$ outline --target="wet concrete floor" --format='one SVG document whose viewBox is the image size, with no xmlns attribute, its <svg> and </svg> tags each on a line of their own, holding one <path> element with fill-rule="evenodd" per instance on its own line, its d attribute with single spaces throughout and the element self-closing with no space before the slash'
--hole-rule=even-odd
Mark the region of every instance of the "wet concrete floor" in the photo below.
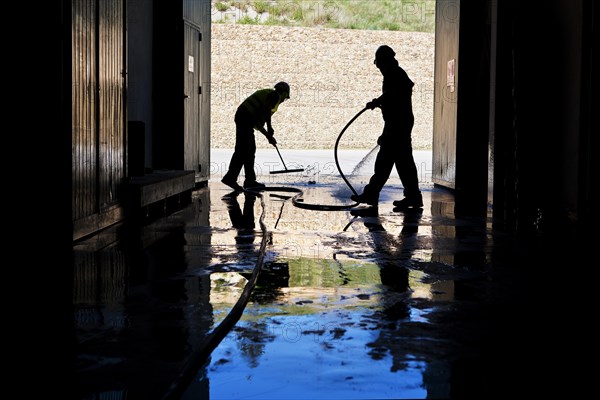
<svg viewBox="0 0 600 400">
<path fill-rule="evenodd" d="M 193 193 L 192 201 L 175 212 L 140 225 L 122 224 L 75 245 L 73 298 L 76 339 L 76 388 L 80 399 L 289 399 L 490 398 L 514 393 L 514 386 L 522 382 L 534 357 L 529 335 L 529 280 L 521 269 L 522 251 L 513 238 L 493 230 L 489 216 L 455 216 L 455 199 L 450 190 L 423 184 L 424 208 L 413 212 L 394 212 L 392 201 L 401 197 L 401 186 L 393 181 L 383 189 L 379 209 L 324 211 L 295 207 L 290 197 L 296 194 L 276 187 L 292 187 L 301 191 L 305 204 L 349 204 L 350 189 L 339 179 L 322 179 L 314 183 L 299 179 L 292 182 L 267 182 L 270 189 L 259 194 L 235 193 L 216 179 Z M 239 320 L 225 333 L 205 359 L 198 355 L 206 350 L 206 340 L 231 312 L 258 265 L 260 269 L 254 288 Z M 260 254 L 264 239 L 264 259 Z"/>
</svg>

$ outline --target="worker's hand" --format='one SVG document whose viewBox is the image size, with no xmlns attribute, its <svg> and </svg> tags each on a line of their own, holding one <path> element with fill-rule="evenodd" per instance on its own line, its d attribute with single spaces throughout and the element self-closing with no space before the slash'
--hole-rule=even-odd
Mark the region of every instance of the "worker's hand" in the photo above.
<svg viewBox="0 0 600 400">
<path fill-rule="evenodd" d="M 267 135 L 268 136 L 273 136 L 274 134 L 274 129 L 272 128 L 268 128 Z"/>
<path fill-rule="evenodd" d="M 377 103 L 376 99 L 373 99 L 373 100 L 369 102 L 366 104 L 366 108 L 372 110 L 378 107 L 378 103 Z"/>
<path fill-rule="evenodd" d="M 381 146 L 383 142 L 383 135 L 380 135 L 377 140 L 377 144 Z"/>
<path fill-rule="evenodd" d="M 269 143 L 274 146 L 278 143 L 277 142 L 273 135 L 268 135 L 267 138 Z"/>
</svg>

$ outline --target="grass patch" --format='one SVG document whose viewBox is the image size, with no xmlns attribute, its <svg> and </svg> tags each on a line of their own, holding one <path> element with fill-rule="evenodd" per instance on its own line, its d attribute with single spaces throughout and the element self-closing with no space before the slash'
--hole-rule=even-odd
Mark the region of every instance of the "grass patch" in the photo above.
<svg viewBox="0 0 600 400">
<path fill-rule="evenodd" d="M 229 4 L 222 2 L 218 1 L 220 2 L 216 2 L 215 7 L 218 11 L 223 12 L 227 11 L 229 8 Z"/>
<path fill-rule="evenodd" d="M 228 2 L 212 1 L 218 13 L 225 6 L 234 8 L 240 11 L 239 17 L 226 21 L 215 21 L 218 22 L 275 25 L 371 30 L 413 31 L 433 33 L 435 28 L 435 0 L 264 0 L 260 1 L 240 0 Z M 241 14 L 251 9 L 258 14 L 265 14 L 269 15 L 263 22 L 253 19 Z"/>
<path fill-rule="evenodd" d="M 270 7 L 268 2 L 264 1 L 257 1 L 253 3 L 253 6 L 256 12 L 260 14 L 267 12 L 269 12 Z"/>
<path fill-rule="evenodd" d="M 260 22 L 258 18 L 253 18 L 247 15 L 245 15 L 235 21 L 239 24 L 254 25 L 256 25 L 260 23 Z"/>
</svg>

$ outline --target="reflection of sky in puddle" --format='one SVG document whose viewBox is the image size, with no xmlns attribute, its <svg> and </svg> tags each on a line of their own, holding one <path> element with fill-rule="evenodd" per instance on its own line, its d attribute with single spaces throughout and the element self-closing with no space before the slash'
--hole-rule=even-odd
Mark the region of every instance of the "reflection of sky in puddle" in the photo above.
<svg viewBox="0 0 600 400">
<path fill-rule="evenodd" d="M 264 222 L 270 231 L 263 270 L 242 317 L 213 352 L 204 379 L 210 390 L 210 399 L 267 398 L 407 398 L 446 397 L 449 375 L 447 362 L 437 356 L 438 339 L 433 331 L 436 304 L 454 300 L 454 281 L 437 272 L 449 271 L 444 268 L 431 268 L 431 262 L 438 262 L 439 255 L 433 253 L 431 217 L 399 214 L 391 211 L 391 199 L 381 206 L 379 215 L 356 218 L 349 212 L 307 211 L 282 201 L 270 192 L 265 194 Z M 257 224 L 245 241 L 239 236 L 249 232 L 232 228 L 230 220 L 222 215 L 210 221 L 216 228 L 211 238 L 211 244 L 219 248 L 212 256 L 210 301 L 213 312 L 213 329 L 224 318 L 238 299 L 255 263 L 262 236 Z M 309 204 L 338 204 L 347 202 L 349 195 L 337 186 L 322 183 L 302 187 L 304 201 Z M 254 218 L 262 214 L 259 202 L 254 202 Z M 227 208 L 216 198 L 213 206 Z M 242 207 L 244 196 L 238 196 L 238 205 Z M 274 265 L 283 269 L 273 271 Z"/>
<path fill-rule="evenodd" d="M 262 325 L 246 321 L 240 322 L 237 329 L 231 332 L 212 354 L 211 363 L 206 376 L 209 381 L 211 399 L 268 399 L 301 398 L 311 399 L 322 398 L 426 398 L 427 392 L 423 385 L 423 371 L 426 366 L 425 362 L 415 360 L 408 356 L 403 360 L 404 370 L 393 371 L 392 355 L 371 357 L 369 344 L 377 341 L 379 332 L 366 321 L 362 313 L 341 313 L 337 311 L 314 315 L 275 317 L 264 320 Z M 249 340 L 247 330 L 264 329 L 255 340 Z"/>
<path fill-rule="evenodd" d="M 361 262 L 340 256 L 338 260 L 308 259 L 288 259 L 279 263 L 286 266 L 290 276 L 285 286 L 275 288 L 276 295 L 266 302 L 250 301 L 240 321 L 213 352 L 206 377 L 209 382 L 211 399 L 238 398 L 298 398 L 299 393 L 304 398 L 425 398 L 428 392 L 423 383 L 423 373 L 427 367 L 427 363 L 405 352 L 392 351 L 387 346 L 390 333 L 381 327 L 379 317 L 373 315 L 391 304 L 403 303 L 411 297 L 433 299 L 432 284 L 422 283 L 427 274 L 420 271 L 409 271 L 408 277 L 410 288 L 407 292 L 389 292 L 381 283 L 379 266 L 372 262 Z M 211 299 L 216 325 L 226 314 L 238 297 L 246 279 L 240 273 L 228 272 L 211 274 Z M 398 320 L 414 323 L 428 323 L 427 315 L 431 310 L 410 307 L 405 319 Z"/>
</svg>

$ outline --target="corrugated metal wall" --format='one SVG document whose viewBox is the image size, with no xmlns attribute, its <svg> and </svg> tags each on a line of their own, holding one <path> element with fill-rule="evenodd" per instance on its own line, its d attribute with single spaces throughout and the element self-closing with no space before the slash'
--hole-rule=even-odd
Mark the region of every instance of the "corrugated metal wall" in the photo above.
<svg viewBox="0 0 600 400">
<path fill-rule="evenodd" d="M 209 171 L 210 169 L 210 151 L 211 145 L 210 140 L 211 134 L 210 130 L 211 122 L 211 101 L 210 103 L 211 86 L 211 2 L 207 0 L 202 1 L 202 23 L 201 28 L 203 39 L 201 43 L 201 58 L 200 62 L 201 68 L 201 81 L 203 89 L 201 99 L 201 126 L 200 149 L 200 157 L 204 167 L 200 173 L 200 178 L 207 181 L 210 177 Z"/>
<path fill-rule="evenodd" d="M 204 22 L 204 17 L 208 16 L 210 19 L 210 0 L 182 0 L 183 10 L 183 16 L 184 20 L 190 21 L 197 24 Z M 208 14 L 205 13 L 208 11 Z"/>
<path fill-rule="evenodd" d="M 126 154 L 125 137 L 126 110 L 124 98 L 125 92 L 124 25 L 125 21 L 123 0 L 99 0 L 99 57 L 98 61 L 99 89 L 99 101 L 100 105 L 99 116 L 99 167 L 100 171 L 99 182 L 99 203 L 101 209 L 112 204 L 120 199 L 120 190 L 122 179 L 126 176 L 125 159 Z"/>
<path fill-rule="evenodd" d="M 210 56 L 211 50 L 210 41 L 211 9 L 211 0 L 183 0 L 184 41 L 185 85 L 186 94 L 193 93 L 186 101 L 184 115 L 185 122 L 184 157 L 185 169 L 196 171 L 196 182 L 208 181 L 209 177 L 210 153 Z M 189 70 L 190 56 L 194 59 L 193 73 Z"/>
<path fill-rule="evenodd" d="M 432 154 L 432 161 L 433 165 L 432 178 L 434 183 L 454 189 L 456 184 L 457 110 L 457 100 L 459 92 L 459 61 L 458 56 L 459 42 L 460 0 L 445 0 L 436 2 L 435 67 L 434 77 L 435 91 Z M 453 89 L 448 81 L 449 65 L 454 60 L 454 74 Z"/>
<path fill-rule="evenodd" d="M 73 188 L 72 192 L 73 220 L 77 220 L 92 214 L 97 211 L 96 203 L 97 191 L 97 143 L 96 138 L 97 128 L 97 81 L 94 67 L 97 63 L 96 39 L 96 0 L 73 0 L 72 5 L 72 121 L 72 170 Z"/>
<path fill-rule="evenodd" d="M 201 133 L 200 120 L 201 105 L 200 72 L 199 60 L 200 58 L 200 52 L 199 48 L 201 37 L 200 32 L 193 26 L 184 22 L 184 51 L 183 58 L 184 90 L 185 97 L 184 106 L 184 169 L 198 172 L 201 168 L 199 154 L 200 156 L 200 146 L 199 141 Z"/>
<path fill-rule="evenodd" d="M 202 39 L 199 43 L 199 58 L 198 62 L 199 70 L 199 84 L 202 88 L 201 94 L 199 98 L 199 126 L 198 149 L 198 160 L 197 181 L 206 181 L 210 178 L 209 174 L 210 158 L 210 101 L 211 57 L 211 0 L 184 0 L 184 20 L 196 21 L 195 27 L 199 30 Z"/>
<path fill-rule="evenodd" d="M 72 125 L 72 176 L 73 184 L 72 197 L 74 229 L 74 238 L 114 222 L 114 216 L 102 216 L 101 214 L 111 208 L 118 207 L 120 198 L 120 185 L 126 173 L 126 154 L 125 131 L 126 111 L 124 99 L 125 93 L 125 15 L 124 0 L 72 0 L 71 5 L 71 57 L 72 79 L 71 105 Z"/>
</svg>

